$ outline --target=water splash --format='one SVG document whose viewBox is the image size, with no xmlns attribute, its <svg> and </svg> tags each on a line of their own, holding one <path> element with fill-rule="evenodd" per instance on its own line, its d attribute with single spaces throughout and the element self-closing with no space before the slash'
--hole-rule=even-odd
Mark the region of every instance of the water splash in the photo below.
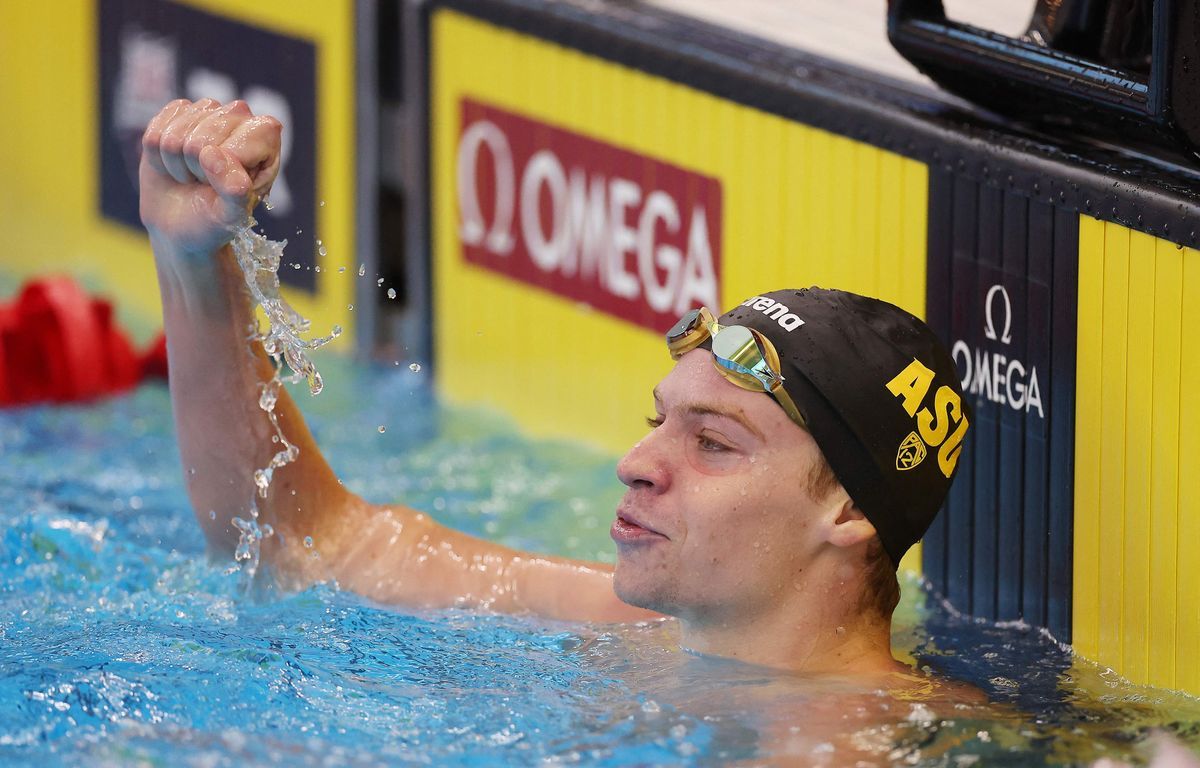
<svg viewBox="0 0 1200 768">
<path fill-rule="evenodd" d="M 274 364 L 273 377 L 260 384 L 259 407 L 266 413 L 275 432 L 272 442 L 280 446 L 267 465 L 254 471 L 255 496 L 251 500 L 248 519 L 237 517 L 231 521 L 239 532 L 239 541 L 235 549 L 235 568 L 240 566 L 252 580 L 260 562 L 261 541 L 275 533 L 269 524 L 258 525 L 259 499 L 266 498 L 274 471 L 295 461 L 300 451 L 283 433 L 275 409 L 283 382 L 305 380 L 312 395 L 318 395 L 323 389 L 323 379 L 308 354 L 341 335 L 343 329 L 335 324 L 328 335 L 309 340 L 302 337 L 310 331 L 311 322 L 303 317 L 281 296 L 278 272 L 287 241 L 273 241 L 252 230 L 257 221 L 251 217 L 233 239 L 232 248 L 253 300 L 262 310 L 266 318 L 265 330 L 256 320 L 251 330 L 250 341 L 259 341 Z M 292 373 L 284 376 L 283 369 L 285 363 Z"/>
</svg>

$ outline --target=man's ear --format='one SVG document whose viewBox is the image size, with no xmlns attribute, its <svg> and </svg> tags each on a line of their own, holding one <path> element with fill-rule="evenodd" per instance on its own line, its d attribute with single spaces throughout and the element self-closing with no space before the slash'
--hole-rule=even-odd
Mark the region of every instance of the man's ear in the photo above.
<svg viewBox="0 0 1200 768">
<path fill-rule="evenodd" d="M 841 547 L 853 547 L 871 540 L 876 536 L 876 529 L 848 495 L 843 498 L 836 517 L 827 532 L 827 539 L 831 544 Z"/>
</svg>

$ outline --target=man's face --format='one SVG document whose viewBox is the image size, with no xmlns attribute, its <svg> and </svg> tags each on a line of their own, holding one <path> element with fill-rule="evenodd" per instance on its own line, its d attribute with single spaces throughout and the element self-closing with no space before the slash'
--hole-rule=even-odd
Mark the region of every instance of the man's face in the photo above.
<svg viewBox="0 0 1200 768">
<path fill-rule="evenodd" d="M 738 388 L 715 371 L 710 352 L 701 349 L 687 353 L 655 389 L 655 428 L 618 463 L 618 476 L 628 486 L 611 532 L 619 550 L 614 589 L 623 601 L 690 620 L 739 621 L 778 604 L 787 591 L 802 588 L 805 566 L 815 554 L 821 541 L 814 519 L 821 506 L 808 495 L 807 477 L 820 455 L 815 442 L 768 396 Z"/>
</svg>

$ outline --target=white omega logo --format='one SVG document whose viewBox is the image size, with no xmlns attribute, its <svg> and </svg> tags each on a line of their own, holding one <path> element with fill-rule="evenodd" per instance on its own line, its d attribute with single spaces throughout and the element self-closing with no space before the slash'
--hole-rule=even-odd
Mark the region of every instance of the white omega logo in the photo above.
<svg viewBox="0 0 1200 768">
<path fill-rule="evenodd" d="M 961 384 L 965 392 L 999 405 L 1006 405 L 1017 411 L 1027 414 L 1034 413 L 1041 419 L 1045 419 L 1045 407 L 1041 393 L 1042 388 L 1037 367 L 1026 363 L 1018 357 L 1003 353 L 997 348 L 987 349 L 982 347 L 974 348 L 962 339 L 957 339 L 950 352 L 961 375 Z M 985 296 L 985 311 L 984 334 L 987 339 L 1011 345 L 1012 307 L 1010 297 L 1003 285 L 994 283 Z M 1003 319 L 1002 332 L 997 334 L 996 320 Z M 1004 318 L 995 317 L 997 303 Z"/>
<path fill-rule="evenodd" d="M 988 291 L 985 301 L 985 337 L 990 340 L 997 340 L 1006 345 L 1010 344 L 1012 339 L 1011 335 L 1012 311 L 1009 295 L 1002 284 L 995 284 Z M 1004 321 L 1003 332 L 998 338 L 993 318 L 993 311 L 994 299 L 998 293 L 1003 300 L 1004 312 Z"/>
<path fill-rule="evenodd" d="M 515 208 L 515 177 L 512 151 L 507 138 L 501 129 L 490 121 L 481 120 L 472 124 L 464 131 L 459 144 L 456 169 L 459 207 L 462 217 L 460 236 L 464 244 L 472 246 L 483 245 L 486 239 L 486 249 L 498 255 L 506 255 L 512 251 L 515 242 L 512 232 Z M 493 158 L 496 193 L 494 219 L 489 229 L 485 224 L 480 205 L 476 179 L 476 166 L 480 149 L 484 144 L 488 145 Z"/>
</svg>

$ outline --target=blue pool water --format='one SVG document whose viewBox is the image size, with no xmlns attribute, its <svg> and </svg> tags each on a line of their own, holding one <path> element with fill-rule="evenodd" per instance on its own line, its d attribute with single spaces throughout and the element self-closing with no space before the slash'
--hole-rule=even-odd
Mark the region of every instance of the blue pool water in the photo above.
<svg viewBox="0 0 1200 768">
<path fill-rule="evenodd" d="M 324 584 L 297 594 L 247 593 L 226 560 L 209 562 L 185 495 L 165 388 L 146 387 L 129 396 L 92 405 L 0 412 L 0 757 L 4 764 L 321 765 L 415 764 L 752 765 L 793 761 L 801 765 L 973 765 L 1084 764 L 1102 755 L 1144 761 L 1156 728 L 1200 746 L 1200 703 L 1182 695 L 1135 687 L 1070 655 L 1038 630 L 977 623 L 956 615 L 914 582 L 906 583 L 895 638 L 899 653 L 982 688 L 994 703 L 938 706 L 692 654 L 678 648 L 670 621 L 630 627 L 576 625 L 454 611 L 400 613 Z M 327 392 L 313 400 L 301 396 L 319 441 L 348 485 L 374 501 L 404 499 L 450 525 L 518 547 L 611 561 L 607 528 L 621 489 L 613 474 L 613 458 L 566 445 L 522 440 L 497 416 L 440 407 L 407 367 L 368 371 L 346 368 L 326 372 Z"/>
</svg>

